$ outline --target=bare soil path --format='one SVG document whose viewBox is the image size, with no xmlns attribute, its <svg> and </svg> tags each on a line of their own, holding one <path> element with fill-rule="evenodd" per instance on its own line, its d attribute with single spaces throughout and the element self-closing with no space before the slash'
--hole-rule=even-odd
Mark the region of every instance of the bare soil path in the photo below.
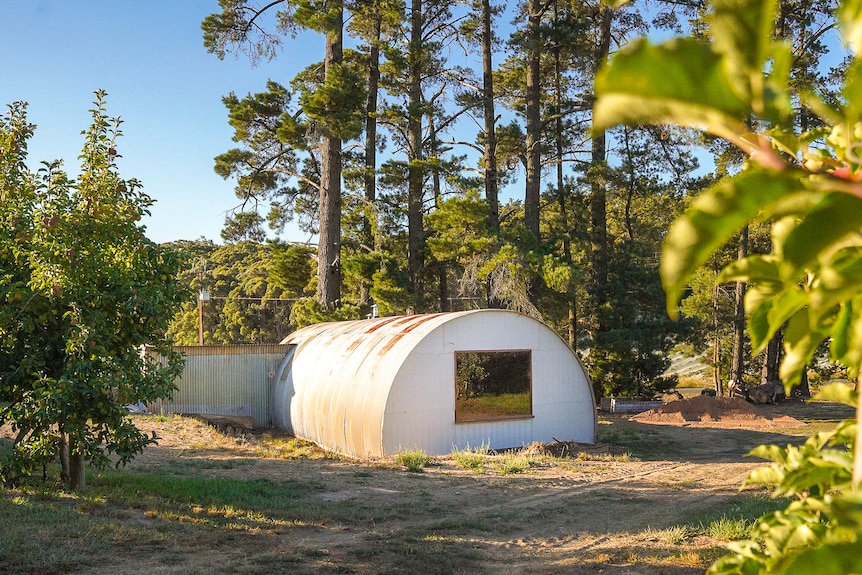
<svg viewBox="0 0 862 575">
<path fill-rule="evenodd" d="M 852 411 L 836 404 L 787 403 L 764 408 L 759 421 L 737 417 L 690 421 L 673 425 L 638 422 L 627 416 L 601 416 L 597 446 L 584 446 L 580 458 L 548 461 L 537 458 L 525 472 L 516 474 L 480 473 L 460 468 L 452 457 L 435 459 L 422 473 L 407 473 L 387 461 L 265 459 L 255 456 L 255 438 L 237 440 L 229 447 L 203 449 L 211 439 L 183 437 L 183 433 L 213 434 L 205 426 L 163 434 L 165 440 L 136 461 L 132 469 L 141 472 L 160 467 L 182 467 L 183 460 L 205 458 L 212 464 L 206 475 L 239 479 L 263 478 L 276 482 L 293 479 L 316 485 L 312 497 L 323 505 L 357 507 L 357 519 L 295 526 L 244 541 L 246 552 L 270 553 L 273 545 L 307 550 L 292 572 L 323 573 L 492 573 L 515 574 L 599 573 L 612 574 L 698 574 L 721 553 L 724 543 L 703 533 L 703 526 L 722 516 L 731 517 L 755 499 L 766 497 L 761 490 L 739 488 L 750 470 L 764 463 L 743 456 L 757 444 L 801 442 L 813 429 L 852 415 Z M 788 424 L 788 417 L 809 424 L 801 427 Z"/>
<path fill-rule="evenodd" d="M 106 489 L 107 496 L 92 494 L 74 504 L 92 526 L 86 536 L 100 538 L 93 558 L 76 558 L 75 567 L 5 571 L 0 563 L 0 573 L 188 574 L 455 574 L 602 574 L 685 575 L 699 573 L 722 553 L 725 543 L 707 528 L 718 519 L 743 517 L 769 500 L 762 489 L 739 489 L 748 472 L 765 462 L 743 456 L 756 445 L 798 443 L 809 435 L 853 414 L 852 409 L 836 404 L 787 402 L 750 414 L 728 405 L 722 413 L 713 403 L 695 410 L 692 403 L 666 409 L 688 409 L 681 421 L 661 413 L 637 417 L 601 414 L 596 445 L 565 446 L 574 457 L 549 457 L 540 448 L 488 457 L 488 465 L 478 472 L 460 466 L 455 456 L 435 458 L 419 473 L 408 473 L 391 458 L 361 461 L 337 457 L 270 432 L 228 437 L 195 419 L 136 416 L 136 425 L 162 437 L 121 473 L 105 477 L 135 491 L 122 497 Z M 496 464 L 510 456 L 529 464 L 510 471 Z M 156 495 L 154 477 L 173 486 Z M 75 544 L 74 535 L 51 535 L 59 546 L 67 536 Z M 193 484 L 197 490 L 186 496 L 177 492 Z"/>
</svg>

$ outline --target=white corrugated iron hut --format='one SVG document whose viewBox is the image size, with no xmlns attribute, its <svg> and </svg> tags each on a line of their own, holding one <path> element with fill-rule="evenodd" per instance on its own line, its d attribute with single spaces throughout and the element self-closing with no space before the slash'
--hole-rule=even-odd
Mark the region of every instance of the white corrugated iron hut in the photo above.
<svg viewBox="0 0 862 575">
<path fill-rule="evenodd" d="M 404 316 L 318 324 L 301 329 L 281 342 L 294 345 L 277 372 L 273 400 L 273 425 L 334 451 L 358 457 L 390 455 L 404 450 L 419 449 L 430 455 L 442 455 L 460 449 L 484 446 L 493 449 L 519 447 L 535 442 L 570 441 L 594 443 L 597 415 L 591 384 L 573 351 L 549 326 L 528 316 L 507 310 L 475 310 L 462 312 Z"/>
</svg>

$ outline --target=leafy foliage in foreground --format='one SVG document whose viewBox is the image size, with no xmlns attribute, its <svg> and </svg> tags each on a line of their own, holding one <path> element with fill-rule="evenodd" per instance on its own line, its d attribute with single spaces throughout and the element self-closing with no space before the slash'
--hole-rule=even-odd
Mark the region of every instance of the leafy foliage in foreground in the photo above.
<svg viewBox="0 0 862 575">
<path fill-rule="evenodd" d="M 711 42 L 686 37 L 658 45 L 640 41 L 618 56 L 596 79 L 596 119 L 598 126 L 618 123 L 667 123 L 700 128 L 735 145 L 749 157 L 743 170 L 701 194 L 684 216 L 675 222 L 665 240 L 661 269 L 671 315 L 694 272 L 743 227 L 756 220 L 771 222 L 771 253 L 741 259 L 723 270 L 722 279 L 749 283 L 745 304 L 753 347 L 760 350 L 783 328 L 785 353 L 780 374 L 788 389 L 795 384 L 821 343 L 828 340 L 832 357 L 858 377 L 862 363 L 862 299 L 858 287 L 862 281 L 862 162 L 855 152 L 862 142 L 862 63 L 854 59 L 849 66 L 837 105 L 816 94 L 805 95 L 801 105 L 819 115 L 818 128 L 802 121 L 790 88 L 793 56 L 787 43 L 775 37 L 778 1 L 716 0 L 710 7 Z M 843 422 L 832 432 L 814 434 L 802 447 L 760 446 L 750 454 L 773 461 L 771 466 L 754 472 L 747 482 L 776 486 L 776 494 L 797 497 L 786 509 L 766 515 L 758 522 L 754 539 L 733 543 L 730 555 L 714 563 L 709 573 L 862 573 L 862 501 L 858 489 L 862 468 L 856 448 L 860 414 L 857 410 L 857 421 Z M 837 13 L 843 36 L 857 53 L 862 46 L 862 2 L 845 0 Z M 822 397 L 856 405 L 859 397 L 846 389 L 832 387 Z M 649 71 L 662 68 L 660 78 Z"/>
<path fill-rule="evenodd" d="M 772 461 L 772 465 L 754 470 L 746 481 L 746 485 L 765 485 L 774 487 L 774 497 L 792 497 L 792 501 L 786 508 L 764 515 L 753 528 L 750 538 L 731 543 L 728 548 L 733 552 L 715 563 L 708 572 L 713 574 L 736 573 L 783 573 L 792 574 L 819 573 L 858 573 L 862 568 L 862 541 L 859 536 L 862 531 L 862 499 L 852 485 L 853 450 L 855 442 L 856 426 L 855 421 L 847 420 L 839 424 L 835 430 L 815 434 L 802 445 L 783 448 L 775 445 L 760 445 L 748 454 Z M 837 400 L 854 405 L 857 397 L 842 384 L 834 384 L 821 390 L 818 399 Z"/>
</svg>

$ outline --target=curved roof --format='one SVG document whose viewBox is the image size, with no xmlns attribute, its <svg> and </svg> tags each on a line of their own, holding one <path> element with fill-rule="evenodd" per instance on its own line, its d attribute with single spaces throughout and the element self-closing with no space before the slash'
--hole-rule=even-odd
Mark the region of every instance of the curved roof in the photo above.
<svg viewBox="0 0 862 575">
<path fill-rule="evenodd" d="M 595 410 L 591 387 L 573 352 L 547 325 L 522 314 L 504 310 L 476 310 L 461 312 L 389 317 L 318 324 L 301 329 L 281 341 L 296 346 L 286 359 L 278 375 L 273 399 L 275 424 L 338 452 L 359 456 L 391 454 L 402 449 L 422 448 L 429 454 L 449 453 L 456 444 L 468 442 L 475 446 L 488 442 L 495 448 L 552 439 L 535 437 L 536 429 L 545 434 L 548 416 L 558 423 L 567 418 L 561 410 L 578 408 L 578 437 L 569 437 L 558 428 L 556 437 L 593 442 L 595 427 Z M 531 349 L 533 354 L 533 418 L 521 422 L 501 421 L 470 425 L 454 424 L 454 351 L 486 351 L 502 349 Z"/>
</svg>

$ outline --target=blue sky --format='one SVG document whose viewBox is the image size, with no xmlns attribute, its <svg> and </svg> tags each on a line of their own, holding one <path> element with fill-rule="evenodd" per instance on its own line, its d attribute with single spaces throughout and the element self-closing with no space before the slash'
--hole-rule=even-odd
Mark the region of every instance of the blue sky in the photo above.
<svg viewBox="0 0 862 575">
<path fill-rule="evenodd" d="M 218 10 L 218 0 L 145 1 L 141 0 L 0 0 L 0 105 L 4 114 L 11 101 L 28 101 L 28 120 L 38 126 L 28 152 L 31 168 L 43 160 L 62 159 L 68 172 L 76 177 L 83 130 L 88 128 L 95 89 L 106 89 L 109 115 L 122 117 L 124 135 L 118 146 L 121 177 L 140 179 L 146 192 L 157 201 L 145 223 L 148 237 L 157 242 L 205 237 L 221 244 L 219 235 L 226 211 L 238 205 L 232 180 L 225 181 L 213 171 L 213 158 L 234 145 L 221 97 L 233 91 L 240 95 L 263 90 L 268 77 L 287 85 L 295 73 L 322 55 L 322 42 L 313 36 L 288 44 L 288 50 L 276 59 L 253 67 L 246 57 L 229 55 L 222 61 L 203 48 L 200 23 L 209 14 Z M 286 231 L 282 238 L 304 242 L 308 236 L 294 228 Z"/>
</svg>

